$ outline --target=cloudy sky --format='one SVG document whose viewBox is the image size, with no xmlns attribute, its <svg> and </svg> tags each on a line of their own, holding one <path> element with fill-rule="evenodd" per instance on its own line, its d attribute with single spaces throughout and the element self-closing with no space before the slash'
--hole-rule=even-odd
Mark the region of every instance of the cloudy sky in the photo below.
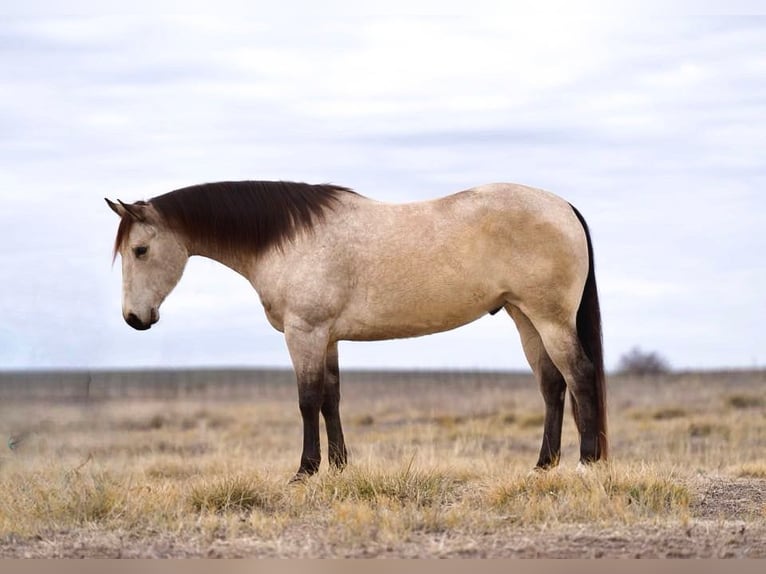
<svg viewBox="0 0 766 574">
<path fill-rule="evenodd" d="M 219 10 L 219 14 L 80 14 L 30 9 L 0 18 L 0 368 L 192 366 L 289 366 L 283 338 L 267 324 L 257 297 L 245 280 L 217 263 L 193 258 L 181 283 L 164 304 L 161 322 L 148 332 L 134 332 L 120 317 L 120 262 L 111 267 L 111 247 L 118 220 L 101 198 L 144 199 L 190 184 L 227 179 L 273 179 L 339 183 L 375 198 L 395 202 L 429 199 L 489 181 L 513 181 L 550 189 L 579 207 L 592 228 L 604 320 L 606 357 L 609 369 L 633 346 L 661 352 L 675 368 L 762 367 L 766 364 L 766 233 L 766 17 L 713 11 L 665 13 L 630 7 L 610 12 L 550 4 L 531 13 L 513 4 L 388 3 L 385 12 L 363 13 L 343 3 L 322 1 L 320 9 L 270 1 L 248 3 L 249 11 Z M 514 324 L 502 313 L 446 334 L 398 342 L 341 344 L 342 367 L 525 368 Z"/>
</svg>

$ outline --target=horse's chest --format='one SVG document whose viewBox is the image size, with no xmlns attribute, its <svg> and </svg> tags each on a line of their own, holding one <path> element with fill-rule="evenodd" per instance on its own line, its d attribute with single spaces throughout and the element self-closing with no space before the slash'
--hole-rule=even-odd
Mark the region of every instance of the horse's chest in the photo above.
<svg viewBox="0 0 766 574">
<path fill-rule="evenodd" d="M 284 315 L 282 306 L 275 305 L 271 299 L 263 297 L 260 298 L 268 321 L 277 331 L 284 332 Z"/>
</svg>

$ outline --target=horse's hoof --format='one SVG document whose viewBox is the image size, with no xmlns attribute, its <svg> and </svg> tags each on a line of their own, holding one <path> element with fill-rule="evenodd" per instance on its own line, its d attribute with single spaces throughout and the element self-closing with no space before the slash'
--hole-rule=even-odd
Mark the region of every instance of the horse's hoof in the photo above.
<svg viewBox="0 0 766 574">
<path fill-rule="evenodd" d="M 556 458 L 545 462 L 539 462 L 534 466 L 533 472 L 537 472 L 537 473 L 549 471 L 555 469 L 559 464 L 559 459 L 557 456 Z"/>
<path fill-rule="evenodd" d="M 299 472 L 300 473 L 297 473 L 288 481 L 288 485 L 292 485 L 300 483 L 302 483 L 308 478 L 308 474 Z"/>
<path fill-rule="evenodd" d="M 288 484 L 294 484 L 304 482 L 317 472 L 314 471 L 299 469 L 295 475 L 289 480 Z"/>
</svg>

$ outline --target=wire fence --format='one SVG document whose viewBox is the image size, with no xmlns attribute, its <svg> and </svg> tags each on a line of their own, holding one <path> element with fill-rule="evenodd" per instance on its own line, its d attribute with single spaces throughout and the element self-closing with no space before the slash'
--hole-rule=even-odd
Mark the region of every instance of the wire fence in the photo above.
<svg viewBox="0 0 766 574">
<path fill-rule="evenodd" d="M 35 371 L 0 371 L 0 401 L 93 401 L 119 399 L 175 399 L 233 400 L 263 396 L 272 396 L 277 393 L 293 396 L 296 391 L 295 375 L 291 369 L 243 369 L 99 370 Z M 346 390 L 364 393 L 364 385 L 397 385 L 401 392 L 416 393 L 436 385 L 445 391 L 457 388 L 477 390 L 483 387 L 526 387 L 536 384 L 531 372 L 512 372 L 475 370 L 411 371 L 381 370 L 377 371 L 343 370 L 341 376 Z M 729 382 L 762 390 L 766 387 L 766 369 L 749 370 L 689 371 L 650 376 L 612 374 L 608 376 L 608 386 L 613 387 L 637 381 L 650 393 L 681 380 L 701 385 L 723 378 Z"/>
<path fill-rule="evenodd" d="M 273 392 L 275 388 L 281 388 L 290 393 L 295 393 L 295 375 L 290 369 L 180 369 L 174 370 L 92 371 L 82 370 L 58 371 L 0 371 L 0 401 L 36 400 L 41 401 L 90 401 L 120 399 L 184 399 L 231 400 L 243 397 L 253 397 L 264 391 Z M 345 371 L 341 374 L 345 383 L 360 385 L 374 383 L 403 383 L 409 385 L 437 383 L 441 385 L 460 384 L 530 384 L 531 374 L 487 371 Z"/>
</svg>

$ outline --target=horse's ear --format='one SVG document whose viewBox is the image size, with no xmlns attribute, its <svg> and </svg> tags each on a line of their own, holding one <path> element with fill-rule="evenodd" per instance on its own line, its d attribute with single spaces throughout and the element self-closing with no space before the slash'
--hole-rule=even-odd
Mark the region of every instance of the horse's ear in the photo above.
<svg viewBox="0 0 766 574">
<path fill-rule="evenodd" d="M 127 204 L 118 199 L 116 204 L 113 202 L 106 198 L 105 200 L 110 208 L 118 215 L 122 218 L 129 217 L 136 221 L 143 222 L 147 221 L 147 213 L 146 209 L 148 204 L 145 202 L 140 202 L 132 204 Z"/>
<path fill-rule="evenodd" d="M 123 209 L 125 210 L 127 214 L 135 220 L 141 222 L 146 221 L 145 204 L 126 204 L 118 199 L 118 202 Z"/>
<path fill-rule="evenodd" d="M 107 204 L 113 212 L 114 211 L 118 216 L 123 217 L 124 214 L 125 216 L 125 210 L 119 205 L 113 202 L 107 198 L 104 198 Z"/>
</svg>

